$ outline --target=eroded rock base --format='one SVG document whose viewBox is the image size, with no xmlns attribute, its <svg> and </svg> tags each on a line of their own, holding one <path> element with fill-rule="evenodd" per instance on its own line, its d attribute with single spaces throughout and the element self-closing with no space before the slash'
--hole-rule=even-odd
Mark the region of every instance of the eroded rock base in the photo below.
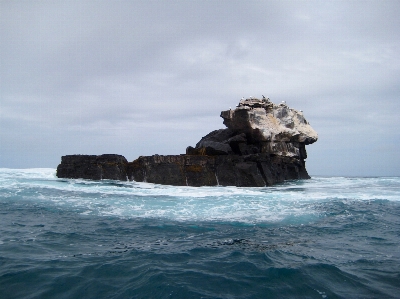
<svg viewBox="0 0 400 299">
<path fill-rule="evenodd" d="M 130 180 L 141 181 L 153 183 L 172 185 L 205 186 L 220 186 L 256 187 L 269 186 L 286 180 L 303 179 L 310 179 L 303 163 L 297 159 L 287 157 L 271 156 L 264 154 L 255 154 L 246 156 L 228 155 L 206 156 L 193 155 L 161 156 L 157 155 L 145 157 L 140 157 L 128 166 L 128 176 Z"/>
<path fill-rule="evenodd" d="M 57 167 L 57 176 L 61 178 L 70 178 L 126 180 L 159 184 L 181 186 L 219 186 L 259 187 L 272 185 L 286 180 L 305 179 L 309 178 L 303 161 L 289 157 L 272 156 L 261 153 L 246 156 L 230 155 L 205 156 L 197 155 L 169 155 L 165 156 L 157 155 L 140 157 L 132 162 L 128 162 L 122 155 L 103 155 L 99 156 L 87 155 L 75 155 L 63 156 L 61 164 Z"/>
<path fill-rule="evenodd" d="M 127 180 L 127 170 L 128 162 L 124 156 L 111 154 L 107 154 L 103 155 L 70 155 L 62 156 L 61 161 L 57 168 L 57 176 L 60 178 L 77 178 L 97 180 L 105 179 L 118 180 Z"/>
</svg>

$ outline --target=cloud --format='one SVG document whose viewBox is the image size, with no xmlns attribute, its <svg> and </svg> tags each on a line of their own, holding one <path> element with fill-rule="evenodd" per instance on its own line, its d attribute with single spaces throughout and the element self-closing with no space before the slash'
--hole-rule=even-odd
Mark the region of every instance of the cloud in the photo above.
<svg viewBox="0 0 400 299">
<path fill-rule="evenodd" d="M 291 107 L 303 110 L 307 119 L 319 133 L 320 140 L 309 147 L 308 167 L 311 174 L 354 174 L 399 175 L 400 163 L 393 151 L 385 151 L 383 159 L 378 149 L 393 148 L 393 141 L 399 141 L 397 109 L 399 104 L 400 52 L 400 4 L 396 1 L 328 1 L 216 1 L 2 1 L 0 5 L 1 62 L 0 167 L 56 167 L 61 155 L 73 153 L 121 153 L 131 161 L 140 155 L 183 153 L 187 145 L 193 145 L 209 131 L 223 127 L 219 112 L 237 104 L 241 96 L 267 96 L 277 103 L 285 99 Z M 382 166 L 369 169 L 361 165 L 367 161 L 381 161 Z"/>
</svg>

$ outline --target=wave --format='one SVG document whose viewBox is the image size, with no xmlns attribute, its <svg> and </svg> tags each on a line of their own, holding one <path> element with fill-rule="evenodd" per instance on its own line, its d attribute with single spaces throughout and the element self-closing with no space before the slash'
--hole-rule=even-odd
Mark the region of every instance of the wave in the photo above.
<svg viewBox="0 0 400 299">
<path fill-rule="evenodd" d="M 169 186 L 146 183 L 114 181 L 109 180 L 95 181 L 79 179 L 57 179 L 56 170 L 51 168 L 23 169 L 2 169 L 0 171 L 0 200 L 10 200 L 16 202 L 33 202 L 63 209 L 86 215 L 144 218 L 163 218 L 179 221 L 212 221 L 246 223 L 246 224 L 263 223 L 271 224 L 276 223 L 308 223 L 326 215 L 326 209 L 321 208 L 321 204 L 340 201 L 348 203 L 355 201 L 400 201 L 400 178 L 395 177 L 375 178 L 317 177 L 310 180 L 292 181 L 271 187 L 257 188 L 233 187 L 203 187 Z"/>
</svg>

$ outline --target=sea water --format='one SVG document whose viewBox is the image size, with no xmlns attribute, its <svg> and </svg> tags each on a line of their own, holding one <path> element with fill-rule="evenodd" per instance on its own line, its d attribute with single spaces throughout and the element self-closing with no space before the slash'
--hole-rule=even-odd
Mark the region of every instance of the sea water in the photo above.
<svg viewBox="0 0 400 299">
<path fill-rule="evenodd" d="M 30 169 L 24 170 L 0 169 L 0 298 L 400 298 L 400 177 L 314 177 L 310 180 L 292 181 L 271 187 L 262 188 L 165 186 L 146 183 L 111 181 L 96 181 L 57 178 L 55 169 Z"/>
</svg>

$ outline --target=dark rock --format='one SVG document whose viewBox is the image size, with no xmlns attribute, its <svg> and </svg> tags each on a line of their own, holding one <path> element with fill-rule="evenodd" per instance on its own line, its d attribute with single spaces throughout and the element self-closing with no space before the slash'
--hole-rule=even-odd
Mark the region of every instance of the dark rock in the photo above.
<svg viewBox="0 0 400 299">
<path fill-rule="evenodd" d="M 246 143 L 247 141 L 246 135 L 243 133 L 236 135 L 226 140 L 226 142 L 230 144 L 235 143 Z"/>
<path fill-rule="evenodd" d="M 230 137 L 234 136 L 234 131 L 233 131 L 229 129 L 220 129 L 211 132 L 205 136 L 196 144 L 196 148 L 200 148 L 205 147 L 204 144 L 204 142 L 210 142 L 208 141 L 218 142 L 222 142 L 229 139 Z"/>
<path fill-rule="evenodd" d="M 152 183 L 162 183 L 167 185 L 188 186 L 214 186 L 218 185 L 229 186 L 237 186 L 248 187 L 255 186 L 259 187 L 272 185 L 287 180 L 309 178 L 304 166 L 297 159 L 285 157 L 271 157 L 265 153 L 245 156 L 231 155 L 207 156 L 209 155 L 177 155 L 161 156 L 159 155 L 140 157 L 128 165 L 127 174 L 130 180 Z"/>
<path fill-rule="evenodd" d="M 167 185 L 172 185 L 183 186 L 187 185 L 192 186 L 210 186 L 217 185 L 217 181 L 215 175 L 215 159 L 213 156 L 189 155 L 170 155 L 166 156 L 156 155 L 151 156 L 142 156 L 131 163 L 129 163 L 128 170 L 128 176 L 130 180 L 154 183 L 161 183 Z"/>
<path fill-rule="evenodd" d="M 220 143 L 222 142 L 208 141 L 203 141 L 202 144 L 202 149 L 204 149 L 204 154 L 207 155 L 226 155 L 232 153 L 234 153 L 229 145 L 230 144 Z"/>
<path fill-rule="evenodd" d="M 119 180 L 127 180 L 126 171 L 128 162 L 122 155 L 105 154 L 100 156 L 92 155 L 70 155 L 62 156 L 61 161 L 57 168 L 57 176 L 60 178 L 78 178 L 98 180 L 104 179 Z"/>
</svg>

